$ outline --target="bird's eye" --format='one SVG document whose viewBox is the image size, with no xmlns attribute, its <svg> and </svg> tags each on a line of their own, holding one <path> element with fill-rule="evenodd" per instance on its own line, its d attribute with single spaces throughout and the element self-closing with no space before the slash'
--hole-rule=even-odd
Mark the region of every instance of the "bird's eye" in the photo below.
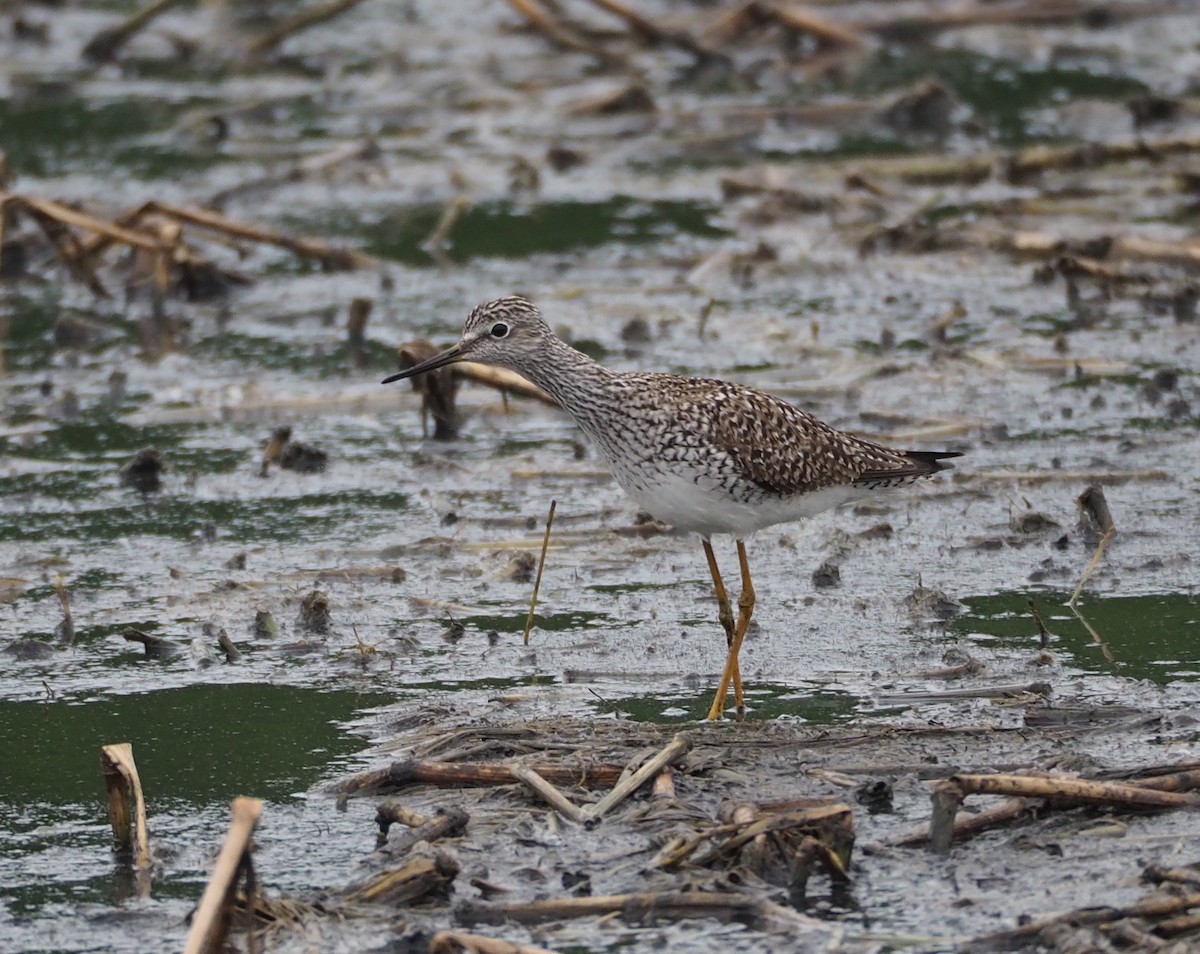
<svg viewBox="0 0 1200 954">
<path fill-rule="evenodd" d="M 501 321 L 492 326 L 490 333 L 494 338 L 505 338 L 509 333 L 509 326 Z"/>
</svg>

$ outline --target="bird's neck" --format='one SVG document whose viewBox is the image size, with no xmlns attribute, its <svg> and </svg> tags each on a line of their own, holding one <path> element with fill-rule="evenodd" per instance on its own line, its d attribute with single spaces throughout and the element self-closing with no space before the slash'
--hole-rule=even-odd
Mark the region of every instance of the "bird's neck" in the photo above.
<svg viewBox="0 0 1200 954">
<path fill-rule="evenodd" d="M 620 374 L 604 367 L 585 354 L 555 337 L 548 340 L 536 359 L 514 369 L 551 396 L 576 419 L 585 418 L 600 405 L 609 386 Z"/>
</svg>

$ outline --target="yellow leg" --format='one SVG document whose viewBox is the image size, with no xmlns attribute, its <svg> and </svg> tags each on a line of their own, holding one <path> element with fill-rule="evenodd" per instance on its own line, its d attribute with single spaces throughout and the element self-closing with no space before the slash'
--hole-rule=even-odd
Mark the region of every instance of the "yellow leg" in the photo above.
<svg viewBox="0 0 1200 954">
<path fill-rule="evenodd" d="M 738 539 L 737 547 L 742 579 L 742 592 L 738 601 L 739 613 L 733 639 L 730 646 L 726 664 L 718 690 L 708 714 L 710 720 L 720 719 L 723 714 L 730 684 L 736 672 L 740 683 L 738 656 L 757 600 L 749 569 L 744 541 Z M 734 693 L 739 712 L 744 711 L 744 701 L 739 691 Z"/>
<path fill-rule="evenodd" d="M 725 632 L 727 641 L 727 647 L 732 647 L 735 631 L 735 623 L 727 593 L 722 579 L 710 541 L 706 538 L 702 540 L 706 557 L 712 578 L 719 611 L 719 620 Z M 740 673 L 735 660 L 735 666 L 732 677 L 736 698 L 741 708 L 743 694 Z"/>
</svg>

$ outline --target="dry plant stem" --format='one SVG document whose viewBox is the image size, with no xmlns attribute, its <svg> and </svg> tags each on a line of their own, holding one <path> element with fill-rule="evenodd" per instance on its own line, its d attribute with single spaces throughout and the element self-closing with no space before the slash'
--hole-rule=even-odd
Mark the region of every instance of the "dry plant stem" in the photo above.
<svg viewBox="0 0 1200 954">
<path fill-rule="evenodd" d="M 1035 936 L 1047 928 L 1061 924 L 1075 925 L 1109 923 L 1129 918 L 1152 917 L 1161 917 L 1180 913 L 1200 905 L 1200 891 L 1173 897 L 1150 897 L 1124 907 L 1091 907 L 1074 910 L 1060 915 L 1032 921 L 1013 930 L 985 936 L 964 943 L 958 949 L 967 951 L 990 950 L 1012 950 L 1014 941 Z"/>
<path fill-rule="evenodd" d="M 728 62 L 728 58 L 722 53 L 702 44 L 685 32 L 668 30 L 619 0 L 590 0 L 593 4 L 624 20 L 632 29 L 653 43 L 674 45 L 691 53 L 699 59 Z"/>
<path fill-rule="evenodd" d="M 546 393 L 517 373 L 505 369 L 492 367 L 474 362 L 464 361 L 451 365 L 451 370 L 457 375 L 500 390 L 504 392 L 510 392 L 535 399 L 553 407 L 559 407 L 558 403 Z"/>
<path fill-rule="evenodd" d="M 1117 531 L 1102 490 L 1094 485 L 1088 487 L 1078 499 L 1079 506 L 1091 514 L 1095 522 L 1102 529 L 1102 535 L 1093 556 L 1067 604 L 1074 608 L 1084 587 L 1096 568 L 1112 538 Z"/>
<path fill-rule="evenodd" d="M 873 161 L 863 164 L 854 163 L 855 172 L 865 178 L 875 179 L 892 177 L 908 183 L 926 185 L 977 184 L 1005 172 L 1009 178 L 1020 178 L 1057 168 L 1093 168 L 1106 164 L 1200 152 L 1200 136 L 1187 136 L 1173 139 L 1149 140 L 1132 140 L 1128 142 L 1061 147 L 1033 147 L 1014 154 L 987 152 L 965 157 L 953 157 L 924 155 Z"/>
<path fill-rule="evenodd" d="M 1035 602 L 1032 598 L 1028 598 L 1027 602 L 1039 632 L 1039 636 L 1040 646 L 1043 650 L 1048 648 L 1050 643 L 1051 635 Z"/>
<path fill-rule="evenodd" d="M 674 763 L 692 748 L 692 740 L 689 734 L 681 732 L 675 735 L 671 742 L 633 773 L 619 780 L 610 792 L 589 809 L 585 810 L 588 822 L 593 824 L 618 806 L 627 798 L 666 767 Z"/>
<path fill-rule="evenodd" d="M 745 0 L 725 12 L 703 32 L 705 36 L 712 43 L 726 43 L 736 38 L 762 21 L 763 16 L 762 7 L 758 0 Z"/>
<path fill-rule="evenodd" d="M 1095 781 L 1074 778 L 997 774 L 984 775 L 958 774 L 950 779 L 961 788 L 964 794 L 989 794 L 1052 799 L 1059 802 L 1115 806 L 1138 809 L 1168 809 L 1200 806 L 1200 797 L 1193 794 L 1157 790 L 1130 784 Z"/>
<path fill-rule="evenodd" d="M 356 886 L 347 890 L 345 896 L 349 901 L 383 903 L 399 906 L 413 902 L 430 894 L 443 893 L 460 871 L 457 860 L 444 852 L 440 852 L 432 857 L 420 856 L 407 858 L 403 863 L 383 870 L 372 875 Z"/>
<path fill-rule="evenodd" d="M 1143 879 L 1157 883 L 1166 882 L 1195 885 L 1200 886 L 1200 870 L 1193 868 L 1164 868 L 1158 865 L 1152 864 L 1146 867 L 1143 872 Z"/>
<path fill-rule="evenodd" d="M 555 952 L 537 946 L 517 944 L 476 934 L 454 931 L 441 931 L 433 936 L 429 944 L 429 954 L 555 954 Z"/>
<path fill-rule="evenodd" d="M 250 46 L 250 52 L 255 55 L 260 55 L 272 49 L 293 35 L 311 27 L 327 21 L 356 6 L 362 0 L 333 0 L 326 4 L 314 6 L 282 22 L 273 30 L 256 39 Z"/>
<path fill-rule="evenodd" d="M 464 833 L 470 820 L 469 813 L 458 807 L 452 807 L 443 811 L 416 827 L 402 833 L 388 843 L 387 850 L 390 854 L 399 856 L 405 854 L 415 845 L 420 842 L 431 843 L 445 837 L 458 837 Z"/>
<path fill-rule="evenodd" d="M 556 508 L 556 499 L 551 499 L 549 511 L 534 583 L 530 606 L 524 630 L 523 639 L 524 645 L 528 645 L 534 617 L 552 526 Z"/>
<path fill-rule="evenodd" d="M 934 853 L 945 854 L 950 850 L 954 832 L 954 823 L 964 798 L 963 788 L 952 780 L 946 780 L 934 786 L 931 798 L 933 807 L 929 831 L 930 848 Z"/>
<path fill-rule="evenodd" d="M 364 368 L 368 364 L 369 358 L 366 352 L 366 340 L 365 331 L 373 306 L 373 300 L 365 297 L 355 297 L 350 302 L 347 319 L 347 344 L 355 367 Z"/>
<path fill-rule="evenodd" d="M 1094 643 L 1101 651 L 1105 659 L 1109 662 L 1113 662 L 1116 658 L 1112 649 L 1085 617 L 1076 603 L 1068 603 L 1068 607 L 1076 618 L 1090 635 Z"/>
<path fill-rule="evenodd" d="M 1162 920 L 1156 923 L 1154 927 L 1155 934 L 1168 938 L 1191 933 L 1200 928 L 1200 914 L 1187 914 Z"/>
<path fill-rule="evenodd" d="M 764 806 L 761 815 L 755 806 L 740 806 L 733 816 L 735 830 L 730 837 L 716 848 L 716 854 L 733 858 L 746 846 L 761 839 L 769 833 L 808 828 L 829 831 L 839 829 L 852 831 L 852 811 L 845 803 L 834 802 L 830 804 L 811 806 L 801 806 L 791 809 L 782 808 L 771 809 Z M 844 879 L 845 871 L 840 859 L 835 858 L 829 863 L 831 870 L 837 870 Z M 702 863 L 708 864 L 713 858 L 707 856 Z"/>
<path fill-rule="evenodd" d="M 752 897 L 726 893 L 691 891 L 668 891 L 522 902 L 489 903 L 483 902 L 468 902 L 459 906 L 458 915 L 465 922 L 501 924 L 507 921 L 530 924 L 559 919 L 619 915 L 634 924 L 654 918 L 679 919 L 693 917 L 713 917 L 724 920 L 746 920 L 759 929 L 786 927 L 790 929 L 818 927 L 818 922 L 781 906 Z"/>
<path fill-rule="evenodd" d="M 327 267 L 337 269 L 351 269 L 374 266 L 375 258 L 353 249 L 335 247 L 321 241 L 285 234 L 263 227 L 234 222 L 219 213 L 197 208 L 185 208 L 153 202 L 148 203 L 140 210 L 143 215 L 152 212 L 157 212 L 183 222 L 241 239 L 278 246 L 301 256 L 319 260 Z"/>
<path fill-rule="evenodd" d="M 444 253 L 449 243 L 451 235 L 455 227 L 470 206 L 470 201 L 468 197 L 460 195 L 451 200 L 443 210 L 441 217 L 427 238 L 421 243 L 421 247 L 435 255 Z"/>
<path fill-rule="evenodd" d="M 511 765 L 506 763 L 454 763 L 434 761 L 413 760 L 395 762 L 388 768 L 362 773 L 344 781 L 333 787 L 332 791 L 350 794 L 376 794 L 418 784 L 447 787 L 504 785 L 512 782 Z M 530 766 L 542 776 L 559 785 L 613 785 L 621 774 L 620 765 L 597 763 L 573 765 L 536 765 Z"/>
<path fill-rule="evenodd" d="M 153 251 L 158 250 L 160 243 L 156 238 L 98 218 L 51 200 L 29 197 L 10 196 L 3 197 L 12 200 L 17 208 L 44 215 L 66 225 L 70 225 L 125 244 Z M 85 256 L 91 255 L 92 249 L 85 247 L 84 252 Z"/>
<path fill-rule="evenodd" d="M 180 1 L 178 0 L 157 0 L 128 18 L 116 27 L 106 29 L 96 34 L 83 48 L 82 55 L 93 62 L 105 62 L 113 59 L 121 47 L 159 15 Z"/>
<path fill-rule="evenodd" d="M 216 860 L 213 871 L 193 918 L 183 954 L 216 954 L 224 950 L 224 943 L 234 902 L 234 897 L 238 876 L 248 862 L 252 835 L 261 815 L 263 803 L 259 799 L 240 797 L 233 800 L 231 808 L 233 819 L 228 833 Z"/>
<path fill-rule="evenodd" d="M 1091 4 L 1078 3 L 1048 3 L 1042 0 L 1022 4 L 998 6 L 975 4 L 960 10 L 934 10 L 913 16 L 893 17 L 870 24 L 864 24 L 863 28 L 887 38 L 910 40 L 948 30 L 987 25 L 1013 25 L 1046 26 L 1077 23 L 1093 8 Z M 1170 6 L 1154 3 L 1108 4 L 1105 9 L 1106 16 L 1115 20 L 1146 16 L 1169 12 Z"/>
<path fill-rule="evenodd" d="M 62 575 L 57 573 L 54 586 L 63 616 L 63 620 L 59 627 L 63 644 L 69 646 L 74 641 L 75 630 L 70 601 L 70 595 Z"/>
<path fill-rule="evenodd" d="M 1032 799 L 1016 797 L 1011 798 L 996 806 L 974 814 L 956 814 L 951 831 L 951 840 L 961 839 L 993 827 L 1005 824 L 1018 818 L 1030 811 L 1034 804 Z M 902 847 L 920 844 L 930 840 L 931 825 L 923 825 L 910 832 L 888 841 L 886 844 L 893 847 Z"/>
<path fill-rule="evenodd" d="M 566 50 L 590 54 L 606 62 L 615 61 L 616 57 L 598 45 L 588 41 L 556 20 L 552 14 L 536 0 L 508 0 L 511 7 L 520 14 L 536 29 L 554 43 Z"/>
<path fill-rule="evenodd" d="M 388 800 L 377 807 L 376 822 L 380 830 L 381 837 L 385 839 L 392 824 L 401 824 L 410 828 L 417 828 L 426 824 L 430 821 L 428 817 L 414 810 L 408 808 L 396 800 Z"/>
<path fill-rule="evenodd" d="M 531 768 L 521 765 L 514 765 L 511 770 L 512 776 L 542 798 L 564 818 L 576 824 L 584 824 L 587 818 L 583 811 L 568 799 L 548 781 Z"/>
<path fill-rule="evenodd" d="M 1083 480 L 1102 480 L 1106 483 L 1118 483 L 1136 480 L 1163 481 L 1170 479 L 1170 475 L 1164 470 L 1158 469 L 1135 470 L 1102 472 L 1088 471 L 981 471 L 956 475 L 954 479 L 956 484 L 965 484 L 990 481 L 1028 483 L 1033 485 L 1062 481 L 1077 482 Z"/>
<path fill-rule="evenodd" d="M 859 46 L 864 42 L 862 34 L 851 26 L 839 24 L 817 16 L 810 10 L 803 7 L 778 5 L 769 8 L 770 15 L 782 26 L 791 31 L 806 34 L 815 38 L 820 47 Z"/>
<path fill-rule="evenodd" d="M 1163 775 L 1144 778 L 1131 779 L 1128 783 L 1139 787 L 1162 791 L 1174 791 L 1179 792 L 1190 791 L 1200 788 L 1200 769 L 1188 769 Z"/>
<path fill-rule="evenodd" d="M 100 750 L 101 764 L 108 796 L 110 818 L 115 842 L 119 850 L 129 854 L 135 868 L 147 868 L 151 864 L 145 804 L 139 776 L 130 743 L 103 745 Z"/>
<path fill-rule="evenodd" d="M 75 235 L 59 221 L 43 213 L 31 209 L 28 210 L 57 253 L 64 264 L 77 280 L 86 285 L 93 294 L 100 298 L 107 298 L 111 297 L 93 270 L 83 257 L 81 244 Z"/>
</svg>

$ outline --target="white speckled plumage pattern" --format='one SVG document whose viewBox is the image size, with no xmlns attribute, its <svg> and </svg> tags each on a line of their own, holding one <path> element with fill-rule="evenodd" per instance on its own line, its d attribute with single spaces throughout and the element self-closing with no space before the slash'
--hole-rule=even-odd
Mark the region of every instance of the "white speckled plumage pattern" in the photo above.
<svg viewBox="0 0 1200 954">
<path fill-rule="evenodd" d="M 888 487 L 910 483 L 949 467 L 940 460 L 957 454 L 895 450 L 836 430 L 785 401 L 760 391 L 724 381 L 656 373 L 618 372 L 604 367 L 556 337 L 533 304 L 520 297 L 506 297 L 479 305 L 468 318 L 458 348 L 460 358 L 506 367 L 523 375 L 554 397 L 598 447 L 622 488 L 654 516 L 679 528 L 704 534 L 731 533 L 741 537 L 772 524 L 797 520 Z"/>
</svg>

